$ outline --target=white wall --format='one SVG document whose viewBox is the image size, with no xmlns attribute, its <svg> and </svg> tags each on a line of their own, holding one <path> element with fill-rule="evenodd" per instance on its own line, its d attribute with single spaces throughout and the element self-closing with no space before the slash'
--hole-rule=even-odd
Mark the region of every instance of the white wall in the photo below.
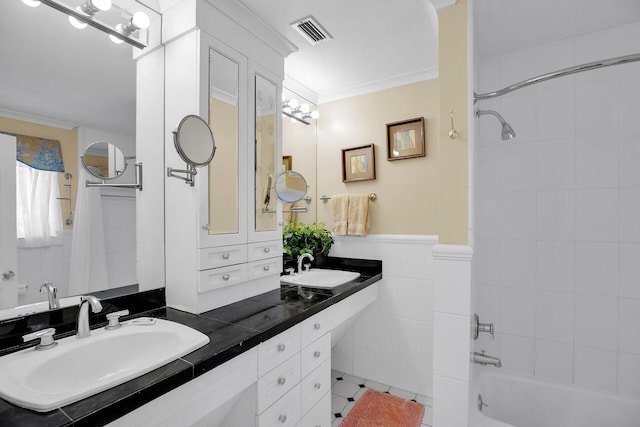
<svg viewBox="0 0 640 427">
<path fill-rule="evenodd" d="M 498 110 L 517 132 L 517 138 L 511 143 L 501 143 L 499 124 L 493 117 L 483 116 L 477 122 L 479 136 L 475 156 L 475 251 L 474 281 L 478 288 L 478 310 L 481 322 L 494 322 L 497 334 L 494 342 L 483 336 L 474 346 L 501 358 L 505 370 L 571 383 L 587 388 L 640 396 L 640 166 L 640 64 L 635 63 L 587 72 L 542 83 L 494 100 L 478 102 L 478 108 Z M 478 62 L 478 92 L 492 91 L 536 75 L 574 65 L 625 54 L 637 53 L 640 40 L 639 23 L 588 34 L 548 44 L 482 58 Z"/>
<path fill-rule="evenodd" d="M 433 396 L 433 304 L 434 268 L 432 249 L 438 240 L 436 236 L 378 235 L 369 235 L 364 237 L 350 236 L 337 236 L 331 251 L 332 256 L 383 260 L 383 278 L 379 283 L 378 300 L 366 309 L 345 336 L 334 348 L 332 354 L 332 368 L 360 377 L 427 396 Z"/>
</svg>

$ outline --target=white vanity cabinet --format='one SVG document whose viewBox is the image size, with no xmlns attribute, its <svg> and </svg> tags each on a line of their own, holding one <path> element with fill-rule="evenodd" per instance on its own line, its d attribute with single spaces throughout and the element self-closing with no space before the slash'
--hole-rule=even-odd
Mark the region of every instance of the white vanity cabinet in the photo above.
<svg viewBox="0 0 640 427">
<path fill-rule="evenodd" d="M 174 147 L 172 131 L 185 115 L 196 114 L 207 121 L 214 135 L 217 150 L 210 164 L 197 169 L 194 187 L 172 177 L 165 177 L 166 293 L 168 306 L 195 313 L 200 313 L 278 288 L 282 262 L 281 209 L 272 188 L 281 163 L 281 100 L 284 58 L 295 49 L 278 33 L 266 25 L 238 2 L 207 2 L 203 0 L 182 0 L 163 15 L 163 40 L 165 52 L 165 164 L 175 169 L 185 168 Z"/>
<path fill-rule="evenodd" d="M 258 348 L 258 372 L 256 416 L 256 425 L 260 427 L 299 426 L 303 425 L 329 427 L 331 423 L 330 396 L 331 344 L 329 318 L 325 312 L 321 312 L 263 343 Z"/>
</svg>

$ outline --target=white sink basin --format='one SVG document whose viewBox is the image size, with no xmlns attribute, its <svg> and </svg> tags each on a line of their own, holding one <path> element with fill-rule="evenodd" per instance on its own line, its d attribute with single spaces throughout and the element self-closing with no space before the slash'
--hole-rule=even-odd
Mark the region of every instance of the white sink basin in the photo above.
<svg viewBox="0 0 640 427">
<path fill-rule="evenodd" d="M 74 336 L 58 340 L 58 345 L 51 349 L 39 351 L 31 348 L 0 357 L 0 397 L 19 406 L 41 412 L 45 412 L 72 403 L 120 384 L 160 367 L 207 344 L 210 340 L 207 336 L 187 326 L 163 319 L 140 318 L 121 323 L 122 327 L 115 330 L 93 329 L 90 337 L 79 339 Z"/>
<path fill-rule="evenodd" d="M 314 269 L 298 274 L 281 276 L 280 280 L 285 283 L 294 285 L 298 285 L 319 288 L 333 288 L 345 283 L 349 282 L 359 277 L 361 273 L 347 271 L 324 269 Z"/>
</svg>

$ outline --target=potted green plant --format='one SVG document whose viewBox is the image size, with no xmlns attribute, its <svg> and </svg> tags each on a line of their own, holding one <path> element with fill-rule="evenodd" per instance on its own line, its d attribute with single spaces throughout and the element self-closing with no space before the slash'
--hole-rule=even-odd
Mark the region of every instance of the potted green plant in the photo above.
<svg viewBox="0 0 640 427">
<path fill-rule="evenodd" d="M 312 254 L 315 258 L 320 258 L 327 256 L 334 241 L 330 232 L 324 228 L 326 226 L 320 223 L 306 224 L 299 222 L 287 224 L 283 229 L 283 247 L 284 253 L 295 259 L 300 255 L 306 253 Z M 316 259 L 316 264 L 321 264 L 320 259 Z"/>
</svg>

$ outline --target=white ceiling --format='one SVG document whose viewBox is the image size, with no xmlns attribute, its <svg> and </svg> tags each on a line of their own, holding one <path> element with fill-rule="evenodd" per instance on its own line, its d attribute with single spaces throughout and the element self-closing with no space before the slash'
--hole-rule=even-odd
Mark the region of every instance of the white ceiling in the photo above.
<svg viewBox="0 0 640 427">
<path fill-rule="evenodd" d="M 286 58 L 285 67 L 288 76 L 317 94 L 320 102 L 437 76 L 437 22 L 435 10 L 429 0 L 404 0 L 393 2 L 386 0 L 237 0 L 255 12 L 298 47 L 299 51 Z M 135 123 L 135 67 L 128 45 L 113 45 L 103 33 L 90 28 L 80 31 L 72 28 L 61 13 L 45 6 L 30 9 L 19 0 L 0 0 L 0 109 L 56 120 L 74 126 L 81 125 L 134 135 Z M 475 13 L 476 50 L 482 55 L 515 49 L 621 24 L 640 20 L 640 0 L 469 0 Z M 308 44 L 289 24 L 312 14 L 334 38 L 315 47 Z M 158 7 L 176 0 L 143 0 L 147 5 Z"/>
</svg>

